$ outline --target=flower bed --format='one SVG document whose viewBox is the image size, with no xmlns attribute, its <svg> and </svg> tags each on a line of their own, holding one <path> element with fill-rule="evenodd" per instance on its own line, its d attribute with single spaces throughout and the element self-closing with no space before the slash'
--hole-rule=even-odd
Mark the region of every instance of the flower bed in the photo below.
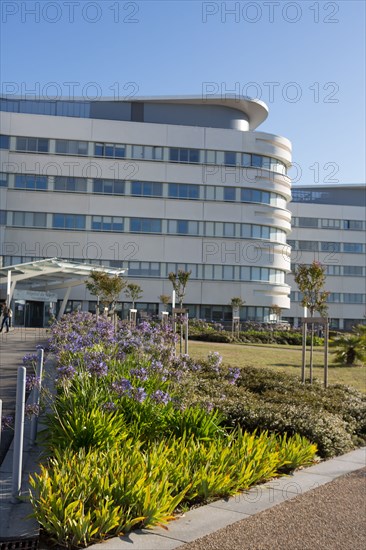
<svg viewBox="0 0 366 550">
<path fill-rule="evenodd" d="M 57 394 L 52 401 L 52 413 L 47 416 L 43 441 L 46 457 L 39 474 L 31 475 L 31 498 L 35 516 L 49 540 L 68 548 L 82 547 L 97 541 L 129 531 L 132 527 L 146 527 L 170 521 L 183 508 L 227 496 L 278 475 L 314 461 L 318 444 L 328 456 L 353 445 L 351 430 L 361 426 L 363 415 L 360 407 L 357 419 L 351 406 L 343 408 L 339 394 L 338 413 L 328 411 L 324 430 L 329 446 L 323 442 L 321 431 L 307 430 L 310 441 L 305 437 L 303 410 L 292 410 L 281 423 L 275 412 L 280 402 L 271 392 L 279 396 L 286 383 L 278 379 L 272 387 L 262 374 L 261 383 L 255 386 L 255 372 L 222 366 L 218 353 L 211 353 L 206 361 L 196 362 L 187 356 L 174 357 L 175 337 L 168 326 L 142 324 L 133 329 L 122 323 L 115 327 L 106 319 L 82 313 L 65 316 L 51 327 L 50 348 L 57 360 Z M 333 416 L 338 419 L 339 437 L 334 434 Z M 269 411 L 262 406 L 261 393 L 266 395 Z M 314 395 L 313 400 L 320 404 L 320 396 Z M 347 439 L 343 446 L 338 442 L 342 437 Z M 310 398 L 305 407 L 312 407 Z M 296 384 L 291 382 L 292 394 Z M 331 408 L 330 397 L 326 407 Z"/>
</svg>

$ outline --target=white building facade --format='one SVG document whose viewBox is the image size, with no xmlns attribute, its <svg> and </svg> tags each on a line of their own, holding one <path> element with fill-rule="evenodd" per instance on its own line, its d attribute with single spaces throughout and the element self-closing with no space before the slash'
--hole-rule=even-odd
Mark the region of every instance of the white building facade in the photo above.
<svg viewBox="0 0 366 550">
<path fill-rule="evenodd" d="M 220 321 L 231 318 L 231 298 L 240 296 L 245 302 L 241 318 L 263 321 L 270 320 L 273 305 L 285 310 L 290 307 L 290 286 L 285 280 L 290 268 L 290 250 L 286 242 L 291 229 L 291 214 L 287 206 L 291 196 L 291 183 L 287 173 L 291 163 L 291 145 L 288 139 L 255 130 L 268 115 L 267 107 L 260 101 L 217 98 L 139 98 L 132 101 L 55 101 L 3 99 L 1 103 L 1 223 L 0 230 L 3 266 L 46 258 L 55 257 L 128 269 L 128 280 L 139 284 L 144 292 L 138 308 L 152 315 L 158 315 L 160 294 L 171 294 L 172 288 L 167 275 L 180 269 L 192 271 L 185 300 L 192 316 Z M 69 307 L 93 310 L 95 298 L 84 289 L 76 288 L 71 293 Z"/>
<path fill-rule="evenodd" d="M 328 312 L 331 327 L 335 329 L 351 330 L 355 324 L 366 322 L 366 185 L 322 185 L 294 186 L 292 192 L 292 202 L 290 206 L 292 213 L 292 231 L 289 242 L 292 248 L 292 271 L 300 264 L 310 265 L 315 259 L 326 267 L 326 280 L 325 289 L 330 292 L 328 299 Z M 291 308 L 289 312 L 283 312 L 284 317 L 292 324 L 298 325 L 303 313 L 301 302 L 302 297 L 297 288 L 292 273 L 285 278 L 291 287 Z"/>
</svg>

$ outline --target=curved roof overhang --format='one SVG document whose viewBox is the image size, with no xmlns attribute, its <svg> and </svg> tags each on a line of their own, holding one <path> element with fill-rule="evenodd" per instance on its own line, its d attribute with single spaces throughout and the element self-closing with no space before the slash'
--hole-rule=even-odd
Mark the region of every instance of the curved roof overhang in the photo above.
<svg viewBox="0 0 366 550">
<path fill-rule="evenodd" d="M 100 271 L 112 275 L 122 276 L 128 271 L 126 268 L 116 269 L 103 266 L 79 263 L 55 258 L 51 258 L 42 260 L 8 266 L 0 268 L 0 284 L 4 284 L 11 285 L 11 288 L 7 288 L 7 296 L 10 300 L 16 284 L 28 290 L 44 291 L 48 291 L 77 286 L 83 284 L 92 271 Z"/>
</svg>

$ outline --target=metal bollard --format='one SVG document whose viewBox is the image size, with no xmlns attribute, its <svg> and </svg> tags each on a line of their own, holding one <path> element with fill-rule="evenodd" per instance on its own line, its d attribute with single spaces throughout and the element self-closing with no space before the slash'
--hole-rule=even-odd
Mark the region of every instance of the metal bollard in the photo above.
<svg viewBox="0 0 366 550">
<path fill-rule="evenodd" d="M 33 388 L 33 405 L 39 406 L 40 400 L 40 395 L 41 389 L 43 368 L 44 350 L 42 349 L 38 349 L 37 357 L 36 377 L 40 384 Z M 30 433 L 30 446 L 34 445 L 37 433 L 38 421 L 38 416 L 34 413 L 31 420 Z"/>
<path fill-rule="evenodd" d="M 12 475 L 12 502 L 17 502 L 21 492 L 22 466 L 23 452 L 24 428 L 25 406 L 26 384 L 26 367 L 19 367 L 18 370 L 16 397 L 16 413 L 15 417 L 14 440 L 13 468 Z"/>
</svg>

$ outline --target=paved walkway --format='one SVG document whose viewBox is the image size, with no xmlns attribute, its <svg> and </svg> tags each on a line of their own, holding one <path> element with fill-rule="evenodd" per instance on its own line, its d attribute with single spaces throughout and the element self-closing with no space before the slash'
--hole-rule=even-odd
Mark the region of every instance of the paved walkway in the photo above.
<svg viewBox="0 0 366 550">
<path fill-rule="evenodd" d="M 48 337 L 45 329 L 33 328 L 17 328 L 11 328 L 8 333 L 4 331 L 0 334 L 0 398 L 2 401 L 2 416 L 13 415 L 15 410 L 16 388 L 17 373 L 18 367 L 23 366 L 22 360 L 24 355 L 36 353 L 36 345 L 47 342 Z M 13 434 L 12 430 L 7 429 L 2 434 L 0 448 L 0 465 L 3 460 L 11 442 Z"/>
</svg>

